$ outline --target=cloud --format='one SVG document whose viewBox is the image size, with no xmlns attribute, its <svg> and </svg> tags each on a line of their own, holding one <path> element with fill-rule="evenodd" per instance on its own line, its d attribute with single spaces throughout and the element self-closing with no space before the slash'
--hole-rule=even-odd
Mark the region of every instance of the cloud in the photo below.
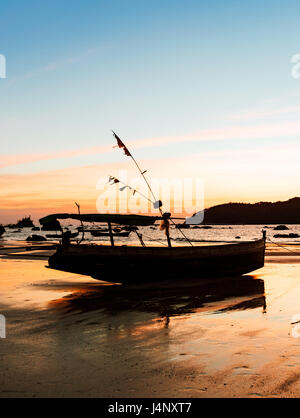
<svg viewBox="0 0 300 418">
<path fill-rule="evenodd" d="M 90 147 L 72 150 L 68 150 L 64 151 L 48 153 L 40 153 L 20 154 L 6 155 L 4 154 L 0 155 L 0 168 L 10 167 L 11 166 L 35 162 L 40 161 L 56 159 L 69 158 L 87 155 L 100 154 L 107 152 L 112 151 L 112 145 L 105 145 L 107 146 Z"/>
<path fill-rule="evenodd" d="M 259 119 L 284 115 L 287 115 L 300 113 L 300 106 L 288 106 L 290 107 L 286 107 L 274 109 L 253 110 L 245 111 L 230 115 L 228 119 L 235 120 L 254 120 Z"/>
<path fill-rule="evenodd" d="M 109 45 L 98 46 L 93 48 L 89 48 L 85 50 L 81 53 L 77 55 L 70 56 L 66 58 L 59 60 L 54 60 L 39 68 L 30 71 L 21 75 L 10 78 L 4 86 L 9 87 L 20 81 L 29 80 L 37 77 L 43 74 L 43 73 L 47 73 L 55 71 L 67 65 L 75 64 L 88 58 L 109 47 Z"/>
<path fill-rule="evenodd" d="M 203 130 L 196 132 L 183 135 L 146 138 L 133 141 L 128 141 L 124 140 L 129 149 L 132 150 L 147 148 L 152 148 L 179 143 L 185 143 L 190 142 L 240 140 L 263 138 L 293 137 L 300 134 L 300 122 L 287 122 L 251 125 L 245 126 L 232 126 L 221 128 Z M 0 168 L 8 167 L 21 164 L 26 164 L 38 161 L 50 160 L 108 153 L 113 151 L 114 141 L 110 144 L 94 147 L 87 147 L 78 149 L 61 151 L 60 152 L 44 153 L 17 154 L 13 155 L 0 155 Z"/>
</svg>

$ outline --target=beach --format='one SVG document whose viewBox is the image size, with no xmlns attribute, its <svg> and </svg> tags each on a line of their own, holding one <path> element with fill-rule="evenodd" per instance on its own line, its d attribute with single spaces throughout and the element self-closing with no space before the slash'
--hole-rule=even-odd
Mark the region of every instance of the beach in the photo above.
<svg viewBox="0 0 300 418">
<path fill-rule="evenodd" d="M 6 317 L 6 338 L 0 339 L 0 358 L 1 364 L 0 397 L 109 397 L 113 398 L 158 397 L 190 398 L 211 397 L 295 397 L 300 395 L 300 346 L 295 315 L 300 314 L 299 302 L 300 292 L 300 244 L 286 244 L 284 248 L 268 243 L 265 267 L 246 276 L 225 280 L 184 280 L 176 283 L 171 280 L 163 280 L 155 286 L 150 284 L 125 286 L 95 280 L 90 277 L 54 270 L 47 268 L 47 259 L 53 250 L 39 248 L 24 252 L 24 242 L 2 242 L 0 261 L 0 313 Z"/>
<path fill-rule="evenodd" d="M 300 92 L 299 1 L 283 2 L 166 0 L 168 1 L 29 1 L 1 2 L 0 76 L 2 149 L 0 163 L 0 398 L 93 398 L 112 399 L 146 399 L 153 406 L 151 399 L 246 398 L 300 398 L 300 206 L 299 179 Z M 166 408 L 155 413 L 194 413 Z"/>
</svg>

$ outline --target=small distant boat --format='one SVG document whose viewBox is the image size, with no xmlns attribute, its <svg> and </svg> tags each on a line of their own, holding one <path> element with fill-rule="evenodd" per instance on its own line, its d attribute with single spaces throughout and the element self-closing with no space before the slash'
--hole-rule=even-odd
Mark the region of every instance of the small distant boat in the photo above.
<svg viewBox="0 0 300 418">
<path fill-rule="evenodd" d="M 95 228 L 91 229 L 80 227 L 78 227 L 78 231 L 81 232 L 90 233 L 92 236 L 97 237 L 109 237 L 110 235 L 109 228 Z M 124 237 L 128 237 L 131 231 L 132 233 L 133 229 L 129 229 L 117 227 L 113 228 L 112 229 L 113 236 Z"/>
<path fill-rule="evenodd" d="M 62 234 L 46 234 L 47 239 L 48 238 L 55 239 L 62 239 Z M 79 234 L 79 232 L 74 233 L 70 234 L 70 238 L 76 238 Z"/>
<path fill-rule="evenodd" d="M 300 238 L 300 235 L 296 233 L 290 233 L 288 234 L 276 234 L 275 233 L 274 238 Z"/>
<path fill-rule="evenodd" d="M 0 238 L 6 231 L 4 227 L 2 226 L 4 225 L 0 225 Z"/>
<path fill-rule="evenodd" d="M 109 237 L 110 235 L 109 231 L 97 230 L 90 230 L 90 233 L 95 237 Z M 113 236 L 124 237 L 128 237 L 131 231 L 123 231 L 115 232 L 114 230 L 113 235 Z"/>
</svg>

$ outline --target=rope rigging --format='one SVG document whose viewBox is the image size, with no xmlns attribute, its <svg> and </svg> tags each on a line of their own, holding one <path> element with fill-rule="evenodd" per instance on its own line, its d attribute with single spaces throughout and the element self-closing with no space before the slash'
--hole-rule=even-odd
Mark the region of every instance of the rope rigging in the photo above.
<svg viewBox="0 0 300 418">
<path fill-rule="evenodd" d="M 168 224 L 169 220 L 175 225 L 175 223 L 171 217 L 171 213 L 169 217 L 167 212 L 164 213 L 161 208 L 162 204 L 161 200 L 157 200 L 151 187 L 148 181 L 145 176 L 145 174 L 147 170 L 143 171 L 141 169 L 137 162 L 127 147 L 118 136 L 114 131 L 112 131 L 114 136 L 117 141 L 117 145 L 114 147 L 118 147 L 122 149 L 123 149 L 125 155 L 131 157 L 139 171 L 145 182 L 155 202 L 152 202 L 155 208 L 156 203 L 157 205 L 160 213 L 163 218 L 162 224 L 164 224 L 164 229 L 166 233 L 169 247 L 171 246 L 170 242 L 169 233 L 169 229 L 166 225 Z M 179 229 L 184 238 L 188 241 L 191 246 L 193 246 L 192 242 L 189 239 L 183 232 L 181 229 Z M 147 200 L 149 200 L 148 197 Z"/>
<path fill-rule="evenodd" d="M 288 251 L 298 256 L 300 256 L 300 253 L 298 253 L 280 244 L 273 241 L 269 238 L 266 240 L 286 250 L 287 251 Z"/>
</svg>

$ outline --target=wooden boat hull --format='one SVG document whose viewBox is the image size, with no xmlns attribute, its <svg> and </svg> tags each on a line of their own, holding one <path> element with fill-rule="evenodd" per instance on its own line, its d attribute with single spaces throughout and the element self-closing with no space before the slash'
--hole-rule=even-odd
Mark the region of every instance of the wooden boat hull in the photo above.
<svg viewBox="0 0 300 418">
<path fill-rule="evenodd" d="M 49 267 L 61 270 L 84 274 L 108 281 L 125 283 L 132 282 L 157 281 L 167 277 L 172 279 L 179 278 L 183 279 L 189 277 L 200 278 L 236 276 L 252 272 L 264 266 L 265 240 L 261 240 L 232 244 L 190 247 L 186 246 L 169 248 L 165 247 L 110 246 L 102 245 L 71 245 L 66 248 L 59 246 L 55 254 L 49 258 Z"/>
</svg>

